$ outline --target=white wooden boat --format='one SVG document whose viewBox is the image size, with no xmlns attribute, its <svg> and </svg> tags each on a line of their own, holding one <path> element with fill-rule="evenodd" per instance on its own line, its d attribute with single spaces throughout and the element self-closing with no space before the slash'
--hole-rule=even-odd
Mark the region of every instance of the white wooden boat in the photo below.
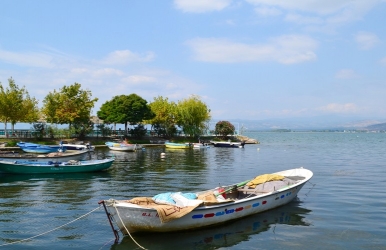
<svg viewBox="0 0 386 250">
<path fill-rule="evenodd" d="M 198 198 L 194 199 L 180 198 L 184 195 L 180 193 L 171 194 L 176 204 L 169 205 L 165 202 L 157 200 L 158 195 L 151 198 L 147 197 L 139 197 L 128 200 L 119 200 L 111 199 L 98 202 L 103 205 L 110 221 L 114 221 L 116 225 L 123 234 L 129 234 L 137 232 L 169 232 L 194 229 L 215 225 L 272 209 L 286 204 L 293 200 L 304 185 L 308 181 L 312 178 L 313 174 L 311 171 L 303 168 L 297 168 L 274 173 L 268 176 L 267 174 L 258 176 L 254 179 L 227 186 L 218 187 L 210 190 L 194 193 Z M 118 237 L 113 225 L 111 224 L 116 237 Z M 274 180 L 269 180 L 272 176 Z"/>
<path fill-rule="evenodd" d="M 132 144 L 121 142 L 107 142 L 104 144 L 108 146 L 110 150 L 121 151 L 135 151 L 139 148 L 141 148 L 136 144 Z"/>
</svg>

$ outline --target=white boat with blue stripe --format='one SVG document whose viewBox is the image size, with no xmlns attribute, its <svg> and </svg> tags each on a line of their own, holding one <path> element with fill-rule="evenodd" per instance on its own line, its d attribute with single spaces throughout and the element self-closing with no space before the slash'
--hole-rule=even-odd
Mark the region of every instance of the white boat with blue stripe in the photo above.
<svg viewBox="0 0 386 250">
<path fill-rule="evenodd" d="M 110 220 L 115 222 L 115 226 L 111 223 L 114 233 L 118 238 L 116 227 L 125 235 L 138 232 L 167 232 L 196 229 L 222 223 L 265 211 L 284 205 L 293 200 L 304 185 L 312 178 L 313 174 L 311 171 L 303 168 L 297 168 L 270 174 L 265 174 L 257 176 L 253 179 L 227 186 L 223 186 L 208 190 L 199 192 L 187 193 L 165 193 L 156 195 L 152 197 L 139 197 L 128 200 L 119 200 L 111 199 L 98 202 L 103 205 Z"/>
</svg>

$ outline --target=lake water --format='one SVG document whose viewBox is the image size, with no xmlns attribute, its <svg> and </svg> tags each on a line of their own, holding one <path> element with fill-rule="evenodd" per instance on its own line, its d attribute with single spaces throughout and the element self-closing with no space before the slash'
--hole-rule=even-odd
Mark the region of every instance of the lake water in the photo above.
<svg viewBox="0 0 386 250">
<path fill-rule="evenodd" d="M 244 134 L 258 140 L 260 144 L 246 145 L 244 149 L 211 148 L 203 150 L 168 150 L 160 147 L 125 153 L 115 152 L 116 162 L 108 172 L 64 175 L 44 175 L 22 176 L 0 174 L 0 249 L 142 249 L 129 237 L 121 237 L 119 243 L 114 243 L 114 237 L 103 209 L 97 203 L 103 199 L 129 199 L 136 196 L 151 196 L 164 192 L 188 192 L 211 188 L 223 184 L 237 183 L 259 175 L 299 167 L 310 169 L 315 175 L 301 190 L 297 200 L 285 206 L 220 226 L 191 232 L 134 235 L 135 242 L 147 249 L 353 249 L 386 249 L 386 156 L 386 133 L 331 133 L 295 132 L 291 133 L 252 132 Z M 97 149 L 95 157 L 114 152 L 104 149 Z M 159 156 L 163 152 L 167 153 L 164 159 Z"/>
</svg>

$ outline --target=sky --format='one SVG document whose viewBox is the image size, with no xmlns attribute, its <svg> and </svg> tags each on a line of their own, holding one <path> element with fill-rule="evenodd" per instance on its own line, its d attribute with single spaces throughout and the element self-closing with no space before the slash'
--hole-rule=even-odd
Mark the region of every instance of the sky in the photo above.
<svg viewBox="0 0 386 250">
<path fill-rule="evenodd" d="M 193 95 L 199 96 L 208 107 L 214 120 L 229 120 L 240 119 L 257 120 L 279 118 L 310 117 L 332 115 L 386 119 L 386 0 L 174 0 L 164 1 L 122 0 L 103 1 L 97 0 L 69 0 L 63 1 L 41 0 L 5 0 L 0 2 L 0 83 L 8 88 L 8 80 L 11 76 L 19 87 L 25 87 L 29 95 L 38 99 L 40 108 L 46 94 L 78 82 L 84 90 L 89 90 L 98 100 L 92 112 L 94 116 L 103 103 L 118 95 L 135 93 L 150 103 L 159 95 L 176 103 Z"/>
</svg>

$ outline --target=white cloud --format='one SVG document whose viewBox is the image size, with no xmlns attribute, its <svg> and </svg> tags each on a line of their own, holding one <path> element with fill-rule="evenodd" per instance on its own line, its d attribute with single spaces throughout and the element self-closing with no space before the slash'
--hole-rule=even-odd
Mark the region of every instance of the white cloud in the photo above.
<svg viewBox="0 0 386 250">
<path fill-rule="evenodd" d="M 385 64 L 386 66 L 386 57 L 385 57 L 381 59 L 380 62 L 381 64 Z"/>
<path fill-rule="evenodd" d="M 365 32 L 359 32 L 355 35 L 355 39 L 361 49 L 366 50 L 368 50 L 372 48 L 380 42 L 379 38 L 374 34 L 373 33 Z"/>
<path fill-rule="evenodd" d="M 193 39 L 187 42 L 187 45 L 191 47 L 194 53 L 194 58 L 199 61 L 223 63 L 236 63 L 243 62 L 266 61 L 275 61 L 284 64 L 290 64 L 299 63 L 307 61 L 311 61 L 316 59 L 316 55 L 314 51 L 317 47 L 317 42 L 308 36 L 296 35 L 286 35 L 273 38 L 266 44 L 249 44 L 233 42 L 225 39 L 207 38 L 201 38 Z"/>
<path fill-rule="evenodd" d="M 317 13 L 323 15 L 328 15 L 335 14 L 338 12 L 342 12 L 349 9 L 352 10 L 356 10 L 361 9 L 372 6 L 377 3 L 381 3 L 383 0 L 369 0 L 365 1 L 361 0 L 290 0 L 292 1 L 284 0 L 245 0 L 250 3 L 257 6 L 272 6 L 292 11 L 297 11 L 310 12 Z"/>
<path fill-rule="evenodd" d="M 99 98 L 94 110 L 98 110 L 101 104 L 114 96 L 124 94 L 136 93 L 147 100 L 152 100 L 152 98 L 160 95 L 178 99 L 184 98 L 193 93 L 198 93 L 202 86 L 183 77 L 177 76 L 172 72 L 166 71 L 162 69 L 154 69 L 143 67 L 143 64 L 155 58 L 152 53 L 141 55 L 132 52 L 128 50 L 115 51 L 105 56 L 103 60 L 96 60 L 81 58 L 71 55 L 67 55 L 51 49 L 43 53 L 18 53 L 6 51 L 0 49 L 0 64 L 4 65 L 0 70 L 0 76 L 4 79 L 8 79 L 11 75 L 19 86 L 26 86 L 30 95 L 42 101 L 49 91 L 62 88 L 65 85 L 70 85 L 76 82 L 80 83 L 83 89 L 87 89 L 92 91 L 92 95 Z M 127 67 L 126 64 L 130 62 L 135 62 L 134 67 Z M 12 64 L 20 67 L 10 67 L 10 69 L 5 69 Z M 140 71 L 136 70 L 140 67 Z"/>
<path fill-rule="evenodd" d="M 183 11 L 184 12 L 189 12 L 200 13 L 214 11 L 220 11 L 225 8 L 231 4 L 231 0 L 174 0 L 174 4 L 176 8 Z"/>
<path fill-rule="evenodd" d="M 304 25 L 307 30 L 314 31 L 320 31 L 329 33 L 334 32 L 337 27 L 351 22 L 360 20 L 373 8 L 378 4 L 382 4 L 384 0 L 318 0 L 245 0 L 257 8 L 274 8 L 280 10 L 285 17 L 284 21 L 295 23 L 299 25 Z"/>
<path fill-rule="evenodd" d="M 286 14 L 285 21 L 296 23 L 299 24 L 312 25 L 319 24 L 323 24 L 324 22 L 325 21 L 321 18 L 316 16 L 305 16 L 297 14 L 291 13 L 287 15 Z"/>
<path fill-rule="evenodd" d="M 109 76 L 121 76 L 125 74 L 120 70 L 112 68 L 99 68 L 101 69 L 92 70 L 89 72 L 91 76 L 95 78 Z"/>
<path fill-rule="evenodd" d="M 53 62 L 52 64 L 53 57 L 49 54 L 45 53 L 27 52 L 23 53 L 19 52 L 12 52 L 4 50 L 0 50 L 0 61 L 10 64 L 21 66 L 33 67 L 44 68 L 49 68 L 53 67 Z"/>
<path fill-rule="evenodd" d="M 358 76 L 355 72 L 354 70 L 350 69 L 341 69 L 343 70 L 339 70 L 335 75 L 335 78 L 342 79 L 352 79 L 357 77 Z"/>
<path fill-rule="evenodd" d="M 282 14 L 282 11 L 280 9 L 272 7 L 267 7 L 263 6 L 265 7 L 258 7 L 254 9 L 255 13 L 256 13 L 260 16 L 278 16 Z"/>
<path fill-rule="evenodd" d="M 120 70 L 112 68 L 100 68 L 93 66 L 87 67 L 89 68 L 84 67 L 70 68 L 69 70 L 72 74 L 73 76 L 77 76 L 86 75 L 90 77 L 96 78 L 110 76 L 108 77 L 115 76 L 121 76 L 125 74 Z"/>
<path fill-rule="evenodd" d="M 358 111 L 359 110 L 357 106 L 353 103 L 340 104 L 336 103 L 331 103 L 327 105 L 319 108 L 316 110 L 318 110 L 329 113 L 354 113 Z"/>
<path fill-rule="evenodd" d="M 118 50 L 108 54 L 108 56 L 102 60 L 101 59 L 101 63 L 105 64 L 112 65 L 124 64 L 132 62 L 148 62 L 153 60 L 155 56 L 153 52 L 148 52 L 144 55 L 140 55 L 136 53 L 134 53 L 129 50 Z"/>
<path fill-rule="evenodd" d="M 156 80 L 156 78 L 142 75 L 130 75 L 123 79 L 124 82 L 133 83 L 142 83 L 155 82 Z"/>
<path fill-rule="evenodd" d="M 70 70 L 72 72 L 70 73 L 79 74 L 83 74 L 88 72 L 88 69 L 87 68 L 83 68 L 79 67 L 80 68 L 74 68 Z"/>
</svg>

